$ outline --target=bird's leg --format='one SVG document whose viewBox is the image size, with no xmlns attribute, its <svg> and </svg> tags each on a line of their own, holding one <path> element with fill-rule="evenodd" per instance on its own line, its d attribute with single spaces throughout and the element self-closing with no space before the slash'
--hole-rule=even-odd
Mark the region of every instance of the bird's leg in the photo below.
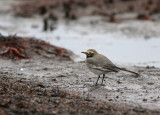
<svg viewBox="0 0 160 115">
<path fill-rule="evenodd" d="M 96 82 L 96 86 L 98 82 L 98 81 L 100 77 L 100 76 L 99 74 L 97 81 Z"/>
<path fill-rule="evenodd" d="M 105 74 L 103 74 L 103 76 L 101 84 L 103 84 L 104 78 L 105 78 Z"/>
</svg>

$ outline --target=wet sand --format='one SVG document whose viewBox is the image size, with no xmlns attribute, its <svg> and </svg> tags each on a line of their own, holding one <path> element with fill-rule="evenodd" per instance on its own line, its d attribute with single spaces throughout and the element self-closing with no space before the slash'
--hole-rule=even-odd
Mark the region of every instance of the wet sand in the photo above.
<svg viewBox="0 0 160 115">
<path fill-rule="evenodd" d="M 88 98 L 97 102 L 101 103 L 105 103 L 108 105 L 113 105 L 113 107 L 123 104 L 128 111 L 130 107 L 131 108 L 136 108 L 140 109 L 149 110 L 159 111 L 160 107 L 159 87 L 160 77 L 159 79 L 160 72 L 160 68 L 148 67 L 126 66 L 126 68 L 140 73 L 142 75 L 138 77 L 126 72 L 114 73 L 107 74 L 107 77 L 105 78 L 104 85 L 95 85 L 96 80 L 97 76 L 89 71 L 86 67 L 85 63 L 83 62 L 62 61 L 50 59 L 38 56 L 33 59 L 16 61 L 4 60 L 0 59 L 1 67 L 1 82 L 5 82 L 8 78 L 10 82 L 17 81 L 28 82 L 32 84 L 40 84 L 40 87 L 48 88 L 50 89 L 58 87 L 60 91 L 61 90 L 74 95 L 78 95 L 83 98 Z"/>
</svg>

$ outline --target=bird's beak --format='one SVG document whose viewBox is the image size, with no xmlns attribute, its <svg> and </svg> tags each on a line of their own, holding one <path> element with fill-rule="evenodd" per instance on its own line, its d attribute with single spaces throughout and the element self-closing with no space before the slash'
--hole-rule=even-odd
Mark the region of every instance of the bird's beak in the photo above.
<svg viewBox="0 0 160 115">
<path fill-rule="evenodd" d="M 86 52 L 80 52 L 86 54 L 88 53 Z"/>
</svg>

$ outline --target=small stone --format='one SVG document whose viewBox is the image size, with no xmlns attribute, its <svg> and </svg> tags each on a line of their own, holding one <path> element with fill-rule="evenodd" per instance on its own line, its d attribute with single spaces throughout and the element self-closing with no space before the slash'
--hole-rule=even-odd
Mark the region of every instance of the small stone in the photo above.
<svg viewBox="0 0 160 115">
<path fill-rule="evenodd" d="M 43 68 L 44 71 L 45 69 L 45 71 L 49 69 L 50 68 Z"/>
<path fill-rule="evenodd" d="M 157 101 L 157 99 L 153 99 L 152 101 Z"/>
<path fill-rule="evenodd" d="M 52 79 L 52 81 L 56 81 L 56 79 Z"/>
<path fill-rule="evenodd" d="M 57 75 L 59 76 L 55 76 L 58 77 L 67 77 L 64 75 Z"/>
<path fill-rule="evenodd" d="M 143 101 L 146 102 L 147 102 L 147 99 L 144 98 Z"/>
<path fill-rule="evenodd" d="M 45 88 L 45 86 L 41 84 L 36 85 L 40 87 L 42 88 Z"/>
<path fill-rule="evenodd" d="M 150 85 L 154 85 L 154 83 L 153 82 L 149 82 L 146 84 Z"/>
<path fill-rule="evenodd" d="M 119 84 L 123 83 L 119 80 L 116 82 Z"/>
</svg>

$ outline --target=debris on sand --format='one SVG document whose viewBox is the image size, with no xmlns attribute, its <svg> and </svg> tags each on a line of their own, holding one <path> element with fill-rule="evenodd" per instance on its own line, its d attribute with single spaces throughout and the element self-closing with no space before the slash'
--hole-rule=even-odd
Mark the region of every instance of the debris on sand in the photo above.
<svg viewBox="0 0 160 115">
<path fill-rule="evenodd" d="M 72 52 L 60 47 L 54 46 L 50 44 L 49 43 L 44 41 L 38 40 L 32 38 L 18 37 L 16 35 L 12 36 L 4 36 L 0 35 L 0 57 L 7 59 L 13 59 L 17 60 L 22 59 L 27 59 L 32 58 L 36 55 L 40 55 L 49 58 L 67 60 L 71 60 L 70 56 L 72 55 Z"/>
<path fill-rule="evenodd" d="M 19 59 L 28 59 L 31 57 L 27 56 L 27 54 L 25 53 L 25 49 L 29 48 L 29 47 L 24 45 L 23 42 L 23 40 L 19 40 L 19 38 L 15 36 L 10 36 L 6 37 L 1 35 L 0 38 L 0 55 L 4 57 L 8 57 L 9 58 L 18 60 Z"/>
<path fill-rule="evenodd" d="M 44 85 L 46 84 L 29 81 L 26 79 L 22 80 L 21 77 L 19 81 L 19 79 L 8 78 L 6 74 L 2 73 L 0 73 L 0 113 L 1 115 L 16 114 L 36 115 L 41 114 L 47 115 L 56 114 L 73 114 L 94 115 L 99 115 L 106 114 L 117 115 L 115 114 L 122 115 L 120 114 L 131 115 L 139 114 L 142 115 L 159 114 L 159 111 L 155 111 L 139 108 L 131 108 L 126 104 L 118 104 L 116 105 L 107 103 L 103 103 L 100 101 L 98 102 L 93 99 L 89 97 L 80 97 L 78 92 L 68 92 L 61 89 L 57 86 L 48 86 Z"/>
</svg>

